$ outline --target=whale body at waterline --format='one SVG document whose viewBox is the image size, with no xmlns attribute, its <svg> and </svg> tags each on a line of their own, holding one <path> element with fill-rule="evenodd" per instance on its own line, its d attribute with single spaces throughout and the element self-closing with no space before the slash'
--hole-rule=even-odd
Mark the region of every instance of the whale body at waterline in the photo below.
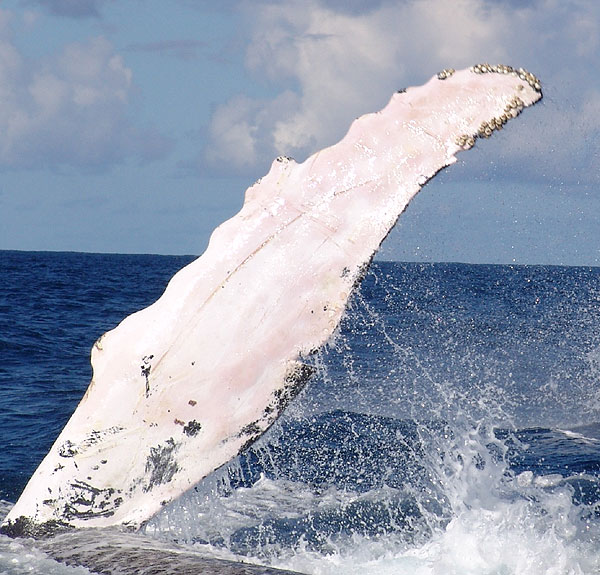
<svg viewBox="0 0 600 575">
<path fill-rule="evenodd" d="M 350 296 L 380 245 L 415 194 L 437 172 L 456 161 L 456 154 L 473 146 L 477 138 L 487 137 L 542 97 L 539 81 L 530 73 L 504 66 L 483 65 L 460 71 L 445 70 L 424 85 L 395 94 L 383 111 L 358 118 L 340 142 L 318 152 L 300 164 L 284 156 L 276 159 L 267 175 L 247 190 L 242 211 L 215 230 L 205 253 L 174 276 L 160 299 L 151 306 L 126 318 L 118 327 L 102 336 L 92 348 L 93 378 L 84 397 L 6 519 L 2 531 L 13 535 L 42 533 L 57 527 L 102 527 L 121 525 L 135 530 L 164 506 L 243 450 L 269 427 L 310 377 L 312 369 L 304 360 L 324 345 L 335 332 Z"/>
</svg>

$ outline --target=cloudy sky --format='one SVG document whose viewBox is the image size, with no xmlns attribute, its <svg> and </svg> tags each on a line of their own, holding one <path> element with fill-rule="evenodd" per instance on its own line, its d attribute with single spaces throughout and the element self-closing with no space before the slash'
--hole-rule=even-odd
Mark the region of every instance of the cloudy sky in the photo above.
<svg viewBox="0 0 600 575">
<path fill-rule="evenodd" d="M 423 83 L 444 67 L 463 68 L 483 61 L 527 67 L 543 81 L 545 99 L 489 141 L 482 142 L 424 188 L 405 213 L 383 247 L 383 258 L 403 260 L 600 265 L 600 3 L 595 0 L 307 0 L 270 2 L 234 0 L 3 0 L 0 4 L 0 249 L 200 254 L 213 228 L 239 210 L 245 189 L 268 171 L 272 159 L 281 153 L 300 160 L 341 138 L 355 117 L 382 108 L 396 89 Z"/>
</svg>

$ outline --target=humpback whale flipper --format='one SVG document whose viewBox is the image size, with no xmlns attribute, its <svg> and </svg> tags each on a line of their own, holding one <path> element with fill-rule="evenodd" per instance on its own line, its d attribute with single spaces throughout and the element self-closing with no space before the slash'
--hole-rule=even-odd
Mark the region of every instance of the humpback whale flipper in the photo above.
<svg viewBox="0 0 600 575">
<path fill-rule="evenodd" d="M 118 327 L 102 336 L 92 348 L 93 377 L 85 396 L 7 518 L 3 530 L 12 534 L 38 533 L 57 525 L 84 527 L 122 525 L 135 528 L 261 435 L 273 422 L 310 376 L 312 370 L 302 360 L 327 342 L 339 323 L 350 295 L 380 245 L 412 197 L 438 171 L 456 161 L 456 153 L 473 145 L 477 137 L 486 137 L 542 96 L 538 80 L 526 70 L 484 65 L 461 71 L 445 70 L 422 86 L 397 93 L 382 111 L 356 119 L 340 143 L 320 151 L 300 164 L 286 157 L 278 157 L 265 177 L 248 189 L 242 211 L 216 229 L 204 254 L 173 277 L 161 298 L 151 306 L 126 318 Z"/>
</svg>

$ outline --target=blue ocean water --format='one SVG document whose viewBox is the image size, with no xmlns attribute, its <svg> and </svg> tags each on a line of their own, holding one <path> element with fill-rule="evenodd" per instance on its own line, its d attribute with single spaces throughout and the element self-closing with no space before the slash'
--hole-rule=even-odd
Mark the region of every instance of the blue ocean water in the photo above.
<svg viewBox="0 0 600 575">
<path fill-rule="evenodd" d="M 335 340 L 313 359 L 318 373 L 275 425 L 245 453 L 207 479 L 148 523 L 144 533 L 162 540 L 188 544 L 215 556 L 245 559 L 308 573 L 503 573 L 598 573 L 600 564 L 600 268 L 375 262 L 349 307 Z M 162 292 L 168 280 L 190 257 L 13 252 L 0 252 L 0 498 L 13 502 L 75 407 L 90 381 L 89 350 L 95 340 L 127 315 L 153 302 Z M 0 536 L 0 572 L 73 572 Z"/>
</svg>

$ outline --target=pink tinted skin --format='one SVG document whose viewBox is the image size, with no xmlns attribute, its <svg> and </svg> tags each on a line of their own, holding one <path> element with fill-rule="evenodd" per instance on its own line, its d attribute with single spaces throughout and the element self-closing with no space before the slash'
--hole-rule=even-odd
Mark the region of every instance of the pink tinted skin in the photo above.
<svg viewBox="0 0 600 575">
<path fill-rule="evenodd" d="M 118 327 L 102 336 L 92 349 L 93 380 L 80 404 L 6 519 L 5 526 L 20 518 L 33 527 L 56 521 L 80 528 L 120 524 L 135 528 L 236 454 L 268 428 L 309 376 L 301 360 L 324 345 L 336 330 L 348 300 L 378 248 L 412 198 L 429 178 L 456 160 L 456 153 L 473 145 L 474 137 L 484 137 L 542 97 L 537 79 L 525 72 L 497 67 L 442 73 L 421 87 L 395 94 L 383 111 L 358 118 L 340 143 L 316 153 L 301 164 L 278 157 L 265 177 L 248 189 L 242 211 L 216 229 L 204 254 L 173 277 L 162 297 L 149 307 L 126 318 Z"/>
</svg>

